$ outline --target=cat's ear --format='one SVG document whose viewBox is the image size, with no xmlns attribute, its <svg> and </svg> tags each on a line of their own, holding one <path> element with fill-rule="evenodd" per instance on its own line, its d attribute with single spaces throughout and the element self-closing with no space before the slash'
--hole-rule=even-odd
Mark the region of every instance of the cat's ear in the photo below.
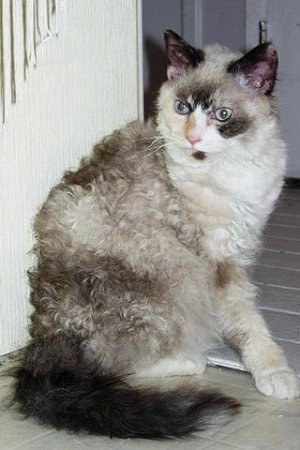
<svg viewBox="0 0 300 450">
<path fill-rule="evenodd" d="M 167 75 L 169 79 L 174 78 L 180 75 L 182 71 L 190 67 L 196 67 L 204 58 L 204 53 L 200 50 L 196 49 L 190 45 L 182 38 L 178 34 L 171 30 L 167 29 L 164 34 L 166 47 L 167 58 L 168 62 Z"/>
<path fill-rule="evenodd" d="M 270 95 L 272 92 L 275 84 L 277 71 L 278 61 L 277 53 L 274 47 L 271 43 L 265 43 L 259 45 L 246 54 L 240 59 L 229 66 L 228 71 L 234 75 L 242 87 L 245 86 L 252 88 L 259 94 Z"/>
</svg>

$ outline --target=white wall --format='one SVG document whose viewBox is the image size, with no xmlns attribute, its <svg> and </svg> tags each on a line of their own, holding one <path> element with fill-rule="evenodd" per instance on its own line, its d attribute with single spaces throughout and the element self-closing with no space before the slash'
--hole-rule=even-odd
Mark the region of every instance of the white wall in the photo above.
<svg viewBox="0 0 300 450">
<path fill-rule="evenodd" d="M 30 71 L 17 104 L 11 108 L 5 124 L 0 129 L 0 217 L 1 221 L 0 248 L 0 354 L 5 354 L 23 345 L 26 341 L 29 310 L 26 271 L 32 262 L 29 252 L 32 246 L 31 229 L 32 218 L 51 186 L 59 180 L 63 170 L 76 166 L 81 155 L 87 152 L 102 136 L 130 120 L 138 117 L 140 109 L 138 56 L 139 52 L 138 35 L 139 0 L 67 0 L 63 28 L 59 37 L 48 41 L 44 47 L 38 49 L 38 67 Z"/>
</svg>

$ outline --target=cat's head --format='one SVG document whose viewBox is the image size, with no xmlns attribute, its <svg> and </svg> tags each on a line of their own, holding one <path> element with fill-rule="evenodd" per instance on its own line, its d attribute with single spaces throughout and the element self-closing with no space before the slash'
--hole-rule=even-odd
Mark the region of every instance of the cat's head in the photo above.
<svg viewBox="0 0 300 450">
<path fill-rule="evenodd" d="M 171 30 L 167 30 L 165 34 L 166 50 L 168 63 L 167 70 L 168 81 L 163 84 L 158 100 L 158 127 L 165 139 L 167 149 L 178 159 L 204 159 L 207 155 L 240 148 L 242 143 L 251 140 L 261 130 L 262 122 L 269 122 L 274 115 L 274 108 L 271 96 L 275 83 L 278 61 L 276 51 L 271 43 L 266 43 L 258 46 L 245 55 L 229 51 L 226 47 L 216 45 L 207 47 L 203 50 L 196 49 Z"/>
</svg>

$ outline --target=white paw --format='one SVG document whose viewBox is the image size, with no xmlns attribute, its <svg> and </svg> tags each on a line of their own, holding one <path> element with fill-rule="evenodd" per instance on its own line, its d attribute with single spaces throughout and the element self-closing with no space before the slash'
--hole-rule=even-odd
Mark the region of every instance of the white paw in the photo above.
<svg viewBox="0 0 300 450">
<path fill-rule="evenodd" d="M 205 371 L 206 365 L 206 360 L 203 356 L 203 358 L 196 362 L 190 360 L 180 359 L 162 359 L 152 366 L 141 370 L 137 374 L 138 377 L 158 377 L 162 378 L 170 376 L 178 376 L 197 375 L 201 374 Z"/>
<path fill-rule="evenodd" d="M 182 373 L 188 375 L 199 375 L 204 373 L 206 368 L 206 362 L 207 362 L 205 358 L 202 359 L 195 362 L 190 360 L 184 361 Z"/>
<path fill-rule="evenodd" d="M 268 372 L 256 377 L 256 386 L 259 391 L 268 396 L 271 396 L 282 399 L 291 399 L 296 398 L 299 394 L 299 380 L 295 374 L 292 370 L 288 368 L 282 369 L 276 369 Z"/>
</svg>

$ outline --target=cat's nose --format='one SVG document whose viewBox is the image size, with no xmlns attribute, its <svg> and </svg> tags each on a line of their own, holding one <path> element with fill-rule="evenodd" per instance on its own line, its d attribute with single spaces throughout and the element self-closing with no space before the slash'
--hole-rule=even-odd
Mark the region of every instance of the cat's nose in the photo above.
<svg viewBox="0 0 300 450">
<path fill-rule="evenodd" d="M 193 146 L 202 140 L 201 136 L 199 135 L 189 135 L 191 136 L 187 136 L 187 139 L 191 144 Z"/>
</svg>

